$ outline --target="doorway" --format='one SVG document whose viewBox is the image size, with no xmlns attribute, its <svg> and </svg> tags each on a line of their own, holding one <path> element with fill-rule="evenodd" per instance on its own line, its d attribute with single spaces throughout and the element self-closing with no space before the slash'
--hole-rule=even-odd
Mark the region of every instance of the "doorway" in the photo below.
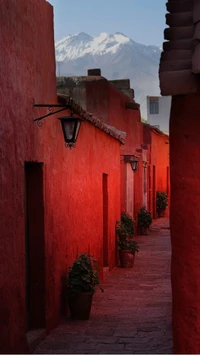
<svg viewBox="0 0 200 356">
<path fill-rule="evenodd" d="M 167 184 L 166 185 L 166 190 L 168 198 L 169 196 L 169 167 L 167 167 L 167 169 L 166 176 L 167 174 L 166 180 Z"/>
<path fill-rule="evenodd" d="M 25 255 L 26 277 L 26 327 L 27 331 L 38 329 L 45 328 L 45 248 L 44 225 L 44 208 L 43 185 L 43 163 L 33 162 L 25 162 Z"/>
<path fill-rule="evenodd" d="M 102 179 L 102 183 L 103 201 L 103 267 L 107 267 L 109 266 L 108 261 L 108 176 L 107 174 L 103 174 Z"/>
<path fill-rule="evenodd" d="M 157 217 L 156 202 L 156 167 L 157 166 L 153 165 L 153 218 L 155 219 Z"/>
<path fill-rule="evenodd" d="M 130 163 L 126 163 L 126 211 L 132 218 L 134 215 L 134 174 L 131 167 Z"/>
<path fill-rule="evenodd" d="M 149 164 L 148 169 L 148 193 L 149 191 L 148 200 L 148 209 L 152 215 L 152 187 L 151 172 L 151 167 Z"/>
<path fill-rule="evenodd" d="M 147 205 L 147 162 L 143 162 L 143 207 L 144 205 L 146 209 L 148 208 Z"/>
</svg>

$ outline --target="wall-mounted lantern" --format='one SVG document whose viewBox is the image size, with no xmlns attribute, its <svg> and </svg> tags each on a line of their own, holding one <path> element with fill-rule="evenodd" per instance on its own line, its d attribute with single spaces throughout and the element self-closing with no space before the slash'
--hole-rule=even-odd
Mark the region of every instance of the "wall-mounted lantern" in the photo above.
<svg viewBox="0 0 200 356">
<path fill-rule="evenodd" d="M 130 161 L 131 167 L 134 173 L 137 171 L 138 167 L 139 160 L 136 158 L 131 160 Z"/>
<path fill-rule="evenodd" d="M 72 116 L 66 116 L 58 118 L 61 122 L 64 138 L 66 145 L 66 146 L 70 148 L 75 147 L 75 145 L 78 135 L 80 128 L 81 120 L 78 118 L 71 115 Z"/>
<path fill-rule="evenodd" d="M 139 158 L 137 156 L 133 155 L 124 155 L 124 161 L 128 163 L 130 163 L 132 169 L 134 173 L 137 171 L 139 162 Z"/>
<path fill-rule="evenodd" d="M 60 120 L 62 128 L 64 138 L 66 147 L 69 147 L 70 149 L 75 146 L 78 135 L 80 129 L 81 119 L 76 117 L 72 114 L 69 116 L 65 116 L 58 118 Z M 42 123 L 41 120 L 47 117 L 70 108 L 69 107 L 68 105 L 56 104 L 55 105 L 49 104 L 34 104 L 34 107 L 48 107 L 50 113 L 47 114 L 41 117 L 34 119 L 34 121 L 37 121 L 38 125 L 42 127 Z M 54 107 L 57 107 L 62 108 L 56 111 L 54 111 Z"/>
</svg>

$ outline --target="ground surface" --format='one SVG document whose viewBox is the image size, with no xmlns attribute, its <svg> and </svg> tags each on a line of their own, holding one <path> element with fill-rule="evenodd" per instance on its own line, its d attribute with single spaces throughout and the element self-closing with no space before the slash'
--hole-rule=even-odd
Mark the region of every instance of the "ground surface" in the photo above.
<svg viewBox="0 0 200 356">
<path fill-rule="evenodd" d="M 171 321 L 171 296 L 170 273 L 170 243 L 169 224 L 167 218 L 162 218 L 154 222 L 149 236 L 139 236 L 136 238 L 140 246 L 140 251 L 136 256 L 135 261 L 135 265 L 133 269 L 124 269 L 116 267 L 112 272 L 108 272 L 103 285 L 105 290 L 104 294 L 96 293 L 94 297 L 90 320 L 88 321 L 75 321 L 68 319 L 56 329 L 40 344 L 34 353 L 43 354 L 172 354 Z"/>
</svg>

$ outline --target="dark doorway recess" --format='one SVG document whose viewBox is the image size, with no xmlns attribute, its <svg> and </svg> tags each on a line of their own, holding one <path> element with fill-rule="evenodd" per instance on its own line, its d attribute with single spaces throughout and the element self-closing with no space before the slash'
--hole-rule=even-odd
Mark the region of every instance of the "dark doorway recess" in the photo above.
<svg viewBox="0 0 200 356">
<path fill-rule="evenodd" d="M 103 174 L 102 181 L 103 203 L 103 265 L 104 267 L 108 267 L 108 176 L 107 174 Z"/>
<path fill-rule="evenodd" d="M 157 166 L 153 165 L 153 218 L 157 218 L 156 200 L 156 167 Z"/>
<path fill-rule="evenodd" d="M 26 313 L 27 331 L 35 329 L 45 328 L 45 248 L 44 225 L 44 208 L 43 185 L 43 163 L 33 162 L 25 162 L 25 243 L 26 251 L 25 249 L 26 267 Z"/>
</svg>

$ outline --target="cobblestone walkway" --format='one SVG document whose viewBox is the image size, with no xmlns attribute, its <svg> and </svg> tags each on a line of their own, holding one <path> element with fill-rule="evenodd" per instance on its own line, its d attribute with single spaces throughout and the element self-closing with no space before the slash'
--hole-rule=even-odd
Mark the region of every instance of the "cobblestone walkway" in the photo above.
<svg viewBox="0 0 200 356">
<path fill-rule="evenodd" d="M 128 269 L 116 268 L 106 276 L 104 283 L 105 294 L 95 293 L 90 320 L 88 321 L 79 321 L 67 320 L 50 334 L 39 346 L 34 353 L 43 354 L 172 354 L 171 323 L 171 297 L 170 274 L 170 239 L 169 224 L 166 218 L 162 218 L 154 222 L 149 236 L 139 236 L 136 238 L 140 246 L 140 252 L 136 255 L 134 269 Z"/>
</svg>

